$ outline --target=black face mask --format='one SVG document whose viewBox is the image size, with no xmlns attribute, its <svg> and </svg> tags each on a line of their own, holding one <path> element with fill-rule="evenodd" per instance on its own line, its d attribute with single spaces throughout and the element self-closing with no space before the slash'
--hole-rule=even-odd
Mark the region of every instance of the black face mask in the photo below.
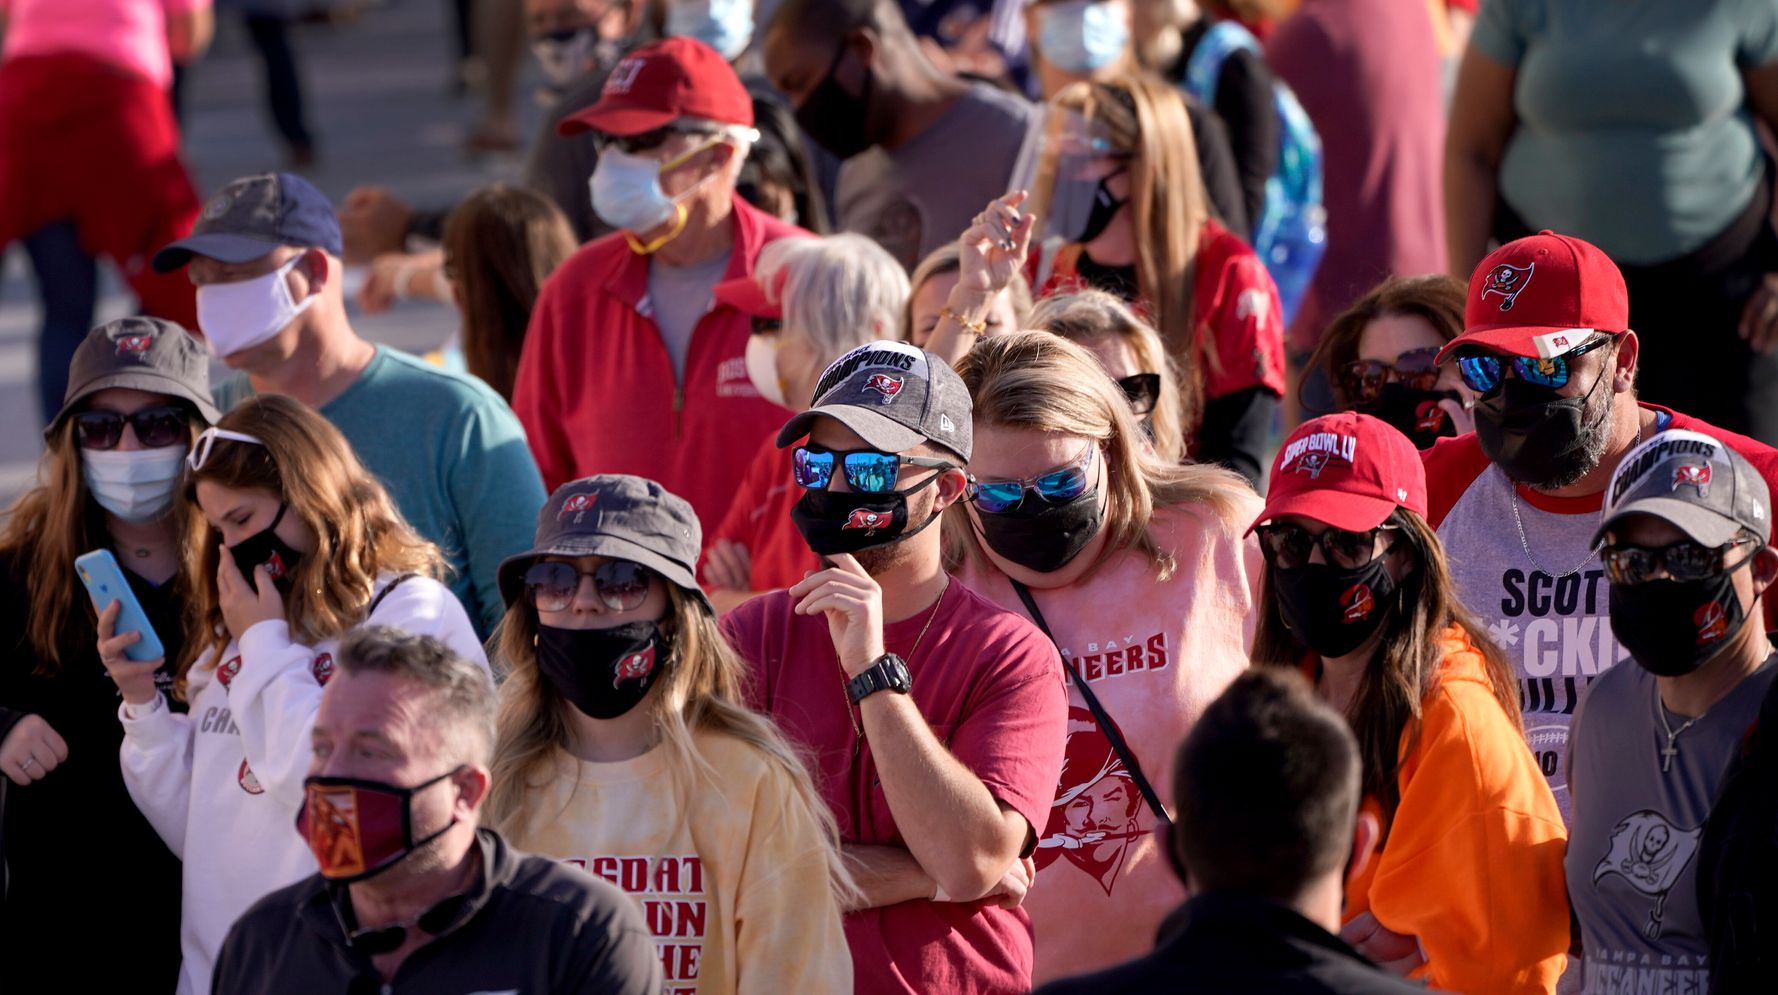
<svg viewBox="0 0 1778 995">
<path fill-rule="evenodd" d="M 291 575 L 302 558 L 301 552 L 291 547 L 274 531 L 288 510 L 288 502 L 281 504 L 278 513 L 266 528 L 238 542 L 228 549 L 241 573 L 250 583 L 254 581 L 254 570 L 262 565 L 266 567 L 276 587 L 281 594 L 288 594 L 292 583 Z"/>
<path fill-rule="evenodd" d="M 1749 619 L 1733 587 L 1733 569 L 1713 577 L 1687 582 L 1657 580 L 1635 585 L 1612 585 L 1609 594 L 1609 609 L 1613 633 L 1641 667 L 1658 676 L 1677 677 L 1692 673 L 1722 650 Z"/>
<path fill-rule="evenodd" d="M 1008 512 L 995 514 L 976 509 L 981 536 L 992 551 L 1011 562 L 1040 573 L 1050 573 L 1070 563 L 1102 528 L 1101 493 L 1095 488 L 1065 503 L 1054 505 L 1028 494 L 1019 506 Z"/>
<path fill-rule="evenodd" d="M 1601 370 L 1592 387 L 1580 397 L 1559 397 L 1550 389 L 1509 377 L 1496 392 L 1478 402 L 1475 408 L 1476 434 L 1485 455 L 1515 482 L 1538 487 L 1566 486 L 1594 468 L 1589 461 L 1589 446 L 1604 429 L 1611 410 L 1608 404 L 1589 424 L 1586 419 L 1586 406 L 1610 369 Z"/>
<path fill-rule="evenodd" d="M 1375 416 L 1400 431 L 1412 441 L 1416 449 L 1428 449 L 1438 438 L 1456 435 L 1455 427 L 1447 411 L 1438 404 L 1443 400 L 1460 400 L 1460 394 L 1451 390 L 1422 390 L 1395 381 L 1383 385 L 1377 400 L 1357 407 L 1359 411 Z"/>
<path fill-rule="evenodd" d="M 868 117 L 873 84 L 873 78 L 869 65 L 864 66 L 864 78 L 860 93 L 854 96 L 841 87 L 834 78 L 835 70 L 850 48 L 843 42 L 822 80 L 794 111 L 795 121 L 809 137 L 842 161 L 862 152 L 874 144 L 868 134 Z"/>
<path fill-rule="evenodd" d="M 603 629 L 565 629 L 539 624 L 536 645 L 538 667 L 552 688 L 584 714 L 596 719 L 613 719 L 628 713 L 640 703 L 669 659 L 668 646 L 655 622 L 641 621 Z"/>
<path fill-rule="evenodd" d="M 792 520 L 812 551 L 820 555 L 847 553 L 884 546 L 916 535 L 939 518 L 937 511 L 912 530 L 908 530 L 909 511 L 907 498 L 935 483 L 941 474 L 936 472 L 923 482 L 906 490 L 879 493 L 857 492 L 837 492 L 825 489 L 809 490 L 791 509 Z"/>
<path fill-rule="evenodd" d="M 1388 613 L 1387 604 L 1397 588 L 1385 567 L 1385 557 L 1379 556 L 1358 569 L 1343 569 L 1327 563 L 1310 563 L 1296 570 L 1272 570 L 1270 575 L 1283 620 L 1296 638 L 1320 657 L 1331 658 L 1346 656 L 1365 643 L 1378 630 Z"/>
</svg>

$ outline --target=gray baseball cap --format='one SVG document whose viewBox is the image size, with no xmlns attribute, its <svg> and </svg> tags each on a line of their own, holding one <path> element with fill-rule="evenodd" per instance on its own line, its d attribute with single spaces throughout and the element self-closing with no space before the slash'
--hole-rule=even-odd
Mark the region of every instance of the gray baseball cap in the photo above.
<svg viewBox="0 0 1778 995">
<path fill-rule="evenodd" d="M 1646 440 L 1621 460 L 1608 488 L 1602 523 L 1594 538 L 1595 544 L 1617 523 L 1631 514 L 1648 514 L 1668 522 L 1702 545 L 1714 547 L 1729 543 L 1744 529 L 1765 540 L 1771 528 L 1769 486 L 1746 459 L 1714 437 L 1687 430 L 1667 430 Z"/>
<path fill-rule="evenodd" d="M 190 235 L 163 247 L 152 259 L 156 272 L 169 272 L 187 265 L 194 253 L 228 263 L 242 263 L 261 258 L 282 245 L 322 249 L 337 257 L 342 254 L 342 237 L 335 209 L 326 196 L 302 177 L 286 173 L 268 173 L 240 178 L 229 183 L 206 203 Z"/>
<path fill-rule="evenodd" d="M 962 379 L 939 357 L 902 341 L 882 340 L 856 347 L 831 364 L 821 375 L 814 392 L 814 406 L 790 419 L 776 437 L 780 449 L 809 433 L 817 417 L 830 417 L 852 430 L 872 446 L 888 453 L 900 453 L 928 441 L 946 448 L 967 463 L 972 451 L 972 403 Z"/>
<path fill-rule="evenodd" d="M 714 608 L 696 582 L 695 571 L 701 548 L 701 527 L 690 504 L 653 481 L 630 475 L 604 474 L 571 481 L 556 489 L 540 513 L 533 548 L 503 560 L 498 570 L 498 582 L 504 601 L 510 606 L 523 592 L 523 573 L 534 561 L 545 556 L 600 556 L 631 561 L 650 568 L 675 585 L 694 595 L 714 612 Z"/>
<path fill-rule="evenodd" d="M 191 403 L 208 424 L 216 422 L 221 416 L 211 397 L 209 381 L 210 356 L 201 344 L 177 323 L 154 317 L 136 316 L 114 320 L 92 329 L 77 349 L 70 364 L 69 379 L 63 406 L 46 428 L 45 437 L 50 439 L 65 419 L 81 407 L 81 402 L 96 392 L 111 388 L 128 388 L 170 395 Z"/>
</svg>

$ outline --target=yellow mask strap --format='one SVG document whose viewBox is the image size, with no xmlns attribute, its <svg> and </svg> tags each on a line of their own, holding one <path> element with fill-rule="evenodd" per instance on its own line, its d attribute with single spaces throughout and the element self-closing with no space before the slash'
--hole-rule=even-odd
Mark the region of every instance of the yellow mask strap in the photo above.
<svg viewBox="0 0 1778 995">
<path fill-rule="evenodd" d="M 650 241 L 645 243 L 626 230 L 623 234 L 630 249 L 637 254 L 646 256 L 653 254 L 677 237 L 687 226 L 689 218 L 689 211 L 682 202 L 675 202 L 674 206 L 676 214 L 675 222 L 670 230 Z"/>
</svg>

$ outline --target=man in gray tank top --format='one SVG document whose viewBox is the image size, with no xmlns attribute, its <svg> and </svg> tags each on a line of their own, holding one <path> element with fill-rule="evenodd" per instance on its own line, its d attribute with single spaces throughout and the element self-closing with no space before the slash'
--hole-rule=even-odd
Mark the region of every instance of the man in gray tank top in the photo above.
<svg viewBox="0 0 1778 995">
<path fill-rule="evenodd" d="M 1683 429 L 1657 433 L 1622 459 L 1607 489 L 1603 524 L 1596 535 L 1609 584 L 1611 630 L 1636 664 L 1609 668 L 1588 685 L 1570 733 L 1568 761 L 1573 807 L 1565 866 L 1568 890 L 1581 930 L 1585 992 L 1707 992 L 1708 944 L 1697 903 L 1697 850 L 1718 786 L 1778 669 L 1761 618 L 1760 598 L 1778 574 L 1778 552 L 1766 543 L 1771 513 L 1768 485 L 1748 461 L 1714 437 Z"/>
</svg>

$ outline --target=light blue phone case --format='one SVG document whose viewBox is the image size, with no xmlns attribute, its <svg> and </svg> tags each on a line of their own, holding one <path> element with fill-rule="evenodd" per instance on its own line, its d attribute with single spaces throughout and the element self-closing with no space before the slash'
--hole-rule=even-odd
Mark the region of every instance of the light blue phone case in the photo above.
<svg viewBox="0 0 1778 995">
<path fill-rule="evenodd" d="M 164 656 L 164 648 L 110 550 L 100 549 L 82 555 L 74 561 L 78 573 L 98 611 L 102 612 L 114 601 L 121 601 L 122 605 L 114 630 L 119 635 L 132 631 L 141 632 L 141 640 L 125 649 L 125 657 L 135 661 L 145 661 Z"/>
</svg>

